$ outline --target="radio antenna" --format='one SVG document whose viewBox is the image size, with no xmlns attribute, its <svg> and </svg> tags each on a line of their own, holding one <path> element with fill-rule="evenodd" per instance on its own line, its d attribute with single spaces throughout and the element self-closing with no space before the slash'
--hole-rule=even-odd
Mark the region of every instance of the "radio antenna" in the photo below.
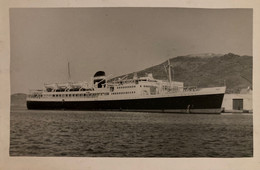
<svg viewBox="0 0 260 170">
<path fill-rule="evenodd" d="M 68 79 L 69 83 L 71 80 L 70 67 L 70 63 L 68 61 Z"/>
</svg>

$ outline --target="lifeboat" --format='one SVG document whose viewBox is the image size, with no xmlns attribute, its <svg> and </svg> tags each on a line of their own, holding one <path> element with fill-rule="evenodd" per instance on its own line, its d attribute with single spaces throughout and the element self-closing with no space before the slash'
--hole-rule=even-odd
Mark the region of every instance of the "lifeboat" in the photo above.
<svg viewBox="0 0 260 170">
<path fill-rule="evenodd" d="M 54 84 L 44 84 L 45 88 L 48 89 L 53 89 L 51 90 L 55 89 L 58 89 L 58 87 L 57 83 L 52 83 Z"/>
</svg>

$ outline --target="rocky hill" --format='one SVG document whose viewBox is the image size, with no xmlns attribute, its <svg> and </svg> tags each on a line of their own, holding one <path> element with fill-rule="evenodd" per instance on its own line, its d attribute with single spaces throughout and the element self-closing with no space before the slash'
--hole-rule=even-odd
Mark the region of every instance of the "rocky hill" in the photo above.
<svg viewBox="0 0 260 170">
<path fill-rule="evenodd" d="M 179 81 L 184 82 L 185 86 L 191 86 L 206 87 L 219 86 L 225 83 L 227 87 L 227 93 L 239 93 L 240 90 L 245 88 L 252 87 L 252 67 L 253 61 L 252 56 L 241 56 L 231 53 L 223 55 L 217 54 L 208 53 L 204 54 L 181 56 L 176 57 L 170 59 L 170 63 L 173 68 L 173 77 L 174 81 Z M 166 60 L 165 62 L 155 66 L 147 68 L 143 70 L 136 72 L 138 76 L 143 76 L 148 73 L 152 73 L 154 78 L 159 79 L 168 80 L 168 75 L 164 67 L 168 64 Z M 117 79 L 125 76 L 128 78 L 132 78 L 135 73 L 128 73 L 130 74 L 120 76 L 113 79 Z"/>
</svg>

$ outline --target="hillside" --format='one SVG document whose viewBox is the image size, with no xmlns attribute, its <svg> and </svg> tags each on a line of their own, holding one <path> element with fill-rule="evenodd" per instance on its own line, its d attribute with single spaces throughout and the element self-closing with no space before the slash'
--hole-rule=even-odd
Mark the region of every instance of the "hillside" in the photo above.
<svg viewBox="0 0 260 170">
<path fill-rule="evenodd" d="M 209 54 L 190 55 L 184 56 L 180 56 L 170 59 L 170 62 L 173 67 L 173 75 L 174 81 L 179 81 L 184 82 L 185 86 L 191 86 L 206 87 L 219 86 L 225 83 L 227 87 L 227 93 L 238 93 L 241 89 L 246 88 L 249 86 L 252 87 L 251 83 L 252 81 L 252 56 L 241 56 L 231 53 L 223 55 L 217 54 L 207 53 Z M 165 62 L 155 66 L 136 72 L 138 76 L 143 76 L 148 73 L 152 73 L 155 79 L 160 79 L 167 80 L 168 76 L 165 70 L 165 65 L 167 65 L 167 60 Z M 127 74 L 127 78 L 132 78 L 134 73 Z M 116 79 L 126 75 L 121 76 L 114 78 Z"/>
</svg>

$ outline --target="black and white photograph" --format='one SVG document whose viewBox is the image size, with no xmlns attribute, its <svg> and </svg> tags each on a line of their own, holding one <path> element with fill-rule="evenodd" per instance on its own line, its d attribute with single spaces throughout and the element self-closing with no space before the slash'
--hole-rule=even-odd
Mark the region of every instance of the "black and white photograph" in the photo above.
<svg viewBox="0 0 260 170">
<path fill-rule="evenodd" d="M 113 7 L 103 8 L 13 8 L 9 9 L 10 21 L 10 70 L 11 92 L 10 121 L 10 144 L 9 153 L 11 157 L 23 156 L 36 157 L 104 157 L 145 158 L 149 157 L 162 158 L 253 158 L 253 83 L 253 9 L 247 9 L 166 8 L 130 7 L 118 8 Z"/>
<path fill-rule="evenodd" d="M 43 1 L 33 0 L 2 0 L 0 4 L 0 137 L 0 169 L 11 170 L 54 170 L 58 169 L 69 170 L 131 170 L 135 169 L 150 170 L 160 169 L 197 170 L 254 170 L 259 169 L 259 142 L 260 118 L 258 114 L 260 60 L 258 47 L 260 43 L 260 3 L 254 0 L 186 0 L 182 1 L 176 0 L 124 0 L 120 1 L 112 0 L 49 0 Z"/>
</svg>

